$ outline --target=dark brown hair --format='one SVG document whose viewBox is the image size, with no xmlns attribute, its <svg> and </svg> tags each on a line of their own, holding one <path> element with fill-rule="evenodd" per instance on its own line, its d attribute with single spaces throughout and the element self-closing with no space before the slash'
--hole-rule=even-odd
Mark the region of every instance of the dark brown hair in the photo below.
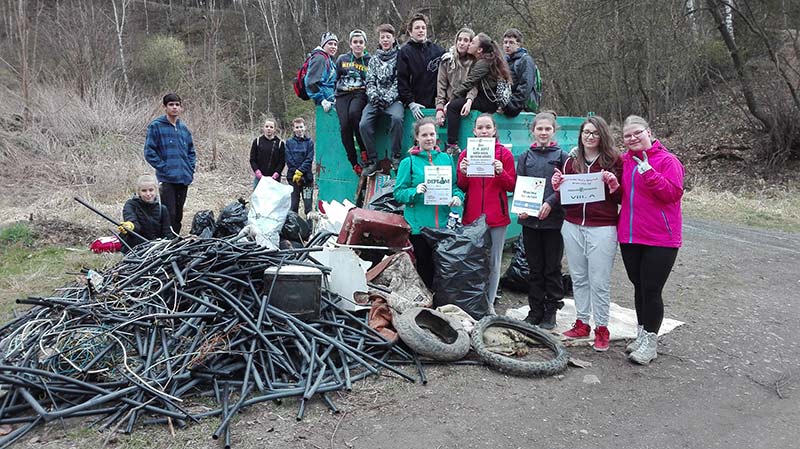
<svg viewBox="0 0 800 449">
<path fill-rule="evenodd" d="M 407 33 L 411 33 L 413 26 L 414 22 L 422 20 L 426 25 L 427 26 L 429 22 L 429 21 L 428 17 L 421 13 L 416 13 L 412 15 L 411 16 L 407 23 L 406 29 Z"/>
<path fill-rule="evenodd" d="M 620 156 L 614 145 L 609 126 L 603 118 L 595 115 L 587 118 L 581 126 L 579 131 L 578 150 L 573 161 L 573 168 L 576 173 L 583 173 L 587 172 L 585 150 L 582 137 L 583 130 L 587 124 L 592 124 L 599 133 L 599 149 L 598 162 L 601 168 L 608 170 L 613 169 L 617 163 Z"/>
<path fill-rule="evenodd" d="M 396 32 L 394 27 L 390 24 L 386 23 L 384 24 L 378 25 L 376 28 L 376 32 L 380 34 L 381 32 L 393 34 L 391 35 L 396 36 Z"/>
<path fill-rule="evenodd" d="M 517 42 L 518 44 L 522 44 L 523 40 L 523 36 L 522 34 L 518 29 L 514 28 L 511 28 L 504 32 L 503 38 L 514 38 Z"/>
<path fill-rule="evenodd" d="M 487 35 L 481 32 L 474 37 L 478 39 L 478 46 L 483 52 L 480 58 L 487 59 L 490 63 L 490 73 L 492 77 L 498 80 L 504 80 L 510 83 L 512 79 L 510 71 L 504 55 L 500 47 Z"/>
</svg>

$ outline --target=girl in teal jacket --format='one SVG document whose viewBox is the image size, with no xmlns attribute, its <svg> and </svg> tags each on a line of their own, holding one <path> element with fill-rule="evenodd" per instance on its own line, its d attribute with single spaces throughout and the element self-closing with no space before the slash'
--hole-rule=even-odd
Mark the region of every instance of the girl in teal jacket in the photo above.
<svg viewBox="0 0 800 449">
<path fill-rule="evenodd" d="M 404 158 L 398 167 L 394 196 L 396 200 L 405 205 L 404 216 L 411 228 L 410 240 L 414 248 L 417 271 L 428 289 L 432 286 L 434 268 L 431 247 L 420 233 L 422 227 L 440 228 L 446 226 L 451 207 L 461 207 L 465 194 L 456 186 L 457 176 L 451 156 L 440 151 L 436 144 L 437 136 L 435 123 L 432 118 L 424 118 L 414 123 L 414 134 L 417 145 L 409 150 L 409 157 Z M 428 187 L 425 181 L 425 168 L 429 165 L 444 166 L 450 168 L 452 191 L 448 205 L 426 205 L 424 199 Z"/>
</svg>

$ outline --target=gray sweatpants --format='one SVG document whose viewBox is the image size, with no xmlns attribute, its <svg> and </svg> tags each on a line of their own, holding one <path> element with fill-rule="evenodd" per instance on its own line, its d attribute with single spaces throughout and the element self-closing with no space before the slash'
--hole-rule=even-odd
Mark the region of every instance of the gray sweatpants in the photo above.
<svg viewBox="0 0 800 449">
<path fill-rule="evenodd" d="M 573 288 L 577 319 L 589 324 L 589 318 L 593 314 L 596 326 L 607 326 L 609 317 L 610 293 L 610 278 L 617 247 L 617 232 L 615 226 L 583 226 L 564 221 L 561 230 Z"/>
</svg>

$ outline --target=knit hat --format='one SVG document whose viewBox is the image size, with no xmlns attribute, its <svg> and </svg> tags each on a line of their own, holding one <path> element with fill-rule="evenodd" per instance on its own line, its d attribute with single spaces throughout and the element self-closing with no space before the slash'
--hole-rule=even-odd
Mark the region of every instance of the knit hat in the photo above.
<svg viewBox="0 0 800 449">
<path fill-rule="evenodd" d="M 328 32 L 326 32 L 322 34 L 320 41 L 320 47 L 324 47 L 324 45 L 328 42 L 332 40 L 337 42 L 338 44 L 338 38 L 334 33 Z"/>
<path fill-rule="evenodd" d="M 354 37 L 359 37 L 363 38 L 365 45 L 367 40 L 366 34 L 363 30 L 357 29 L 355 29 L 349 33 L 349 39 L 350 43 Z"/>
</svg>

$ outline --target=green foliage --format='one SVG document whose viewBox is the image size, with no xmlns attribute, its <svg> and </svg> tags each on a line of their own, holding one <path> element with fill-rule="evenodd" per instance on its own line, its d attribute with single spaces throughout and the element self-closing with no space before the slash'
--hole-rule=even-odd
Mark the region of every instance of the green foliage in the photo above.
<svg viewBox="0 0 800 449">
<path fill-rule="evenodd" d="M 21 221 L 7 226 L 0 228 L 0 247 L 5 247 L 13 245 L 23 245 L 28 246 L 32 245 L 34 241 L 33 234 L 29 226 Z"/>
<path fill-rule="evenodd" d="M 161 35 L 156 35 L 147 38 L 142 46 L 134 57 L 134 68 L 135 78 L 143 87 L 151 92 L 161 92 L 167 90 L 176 90 L 183 76 L 183 70 L 191 62 L 184 43 L 176 37 Z"/>
</svg>

